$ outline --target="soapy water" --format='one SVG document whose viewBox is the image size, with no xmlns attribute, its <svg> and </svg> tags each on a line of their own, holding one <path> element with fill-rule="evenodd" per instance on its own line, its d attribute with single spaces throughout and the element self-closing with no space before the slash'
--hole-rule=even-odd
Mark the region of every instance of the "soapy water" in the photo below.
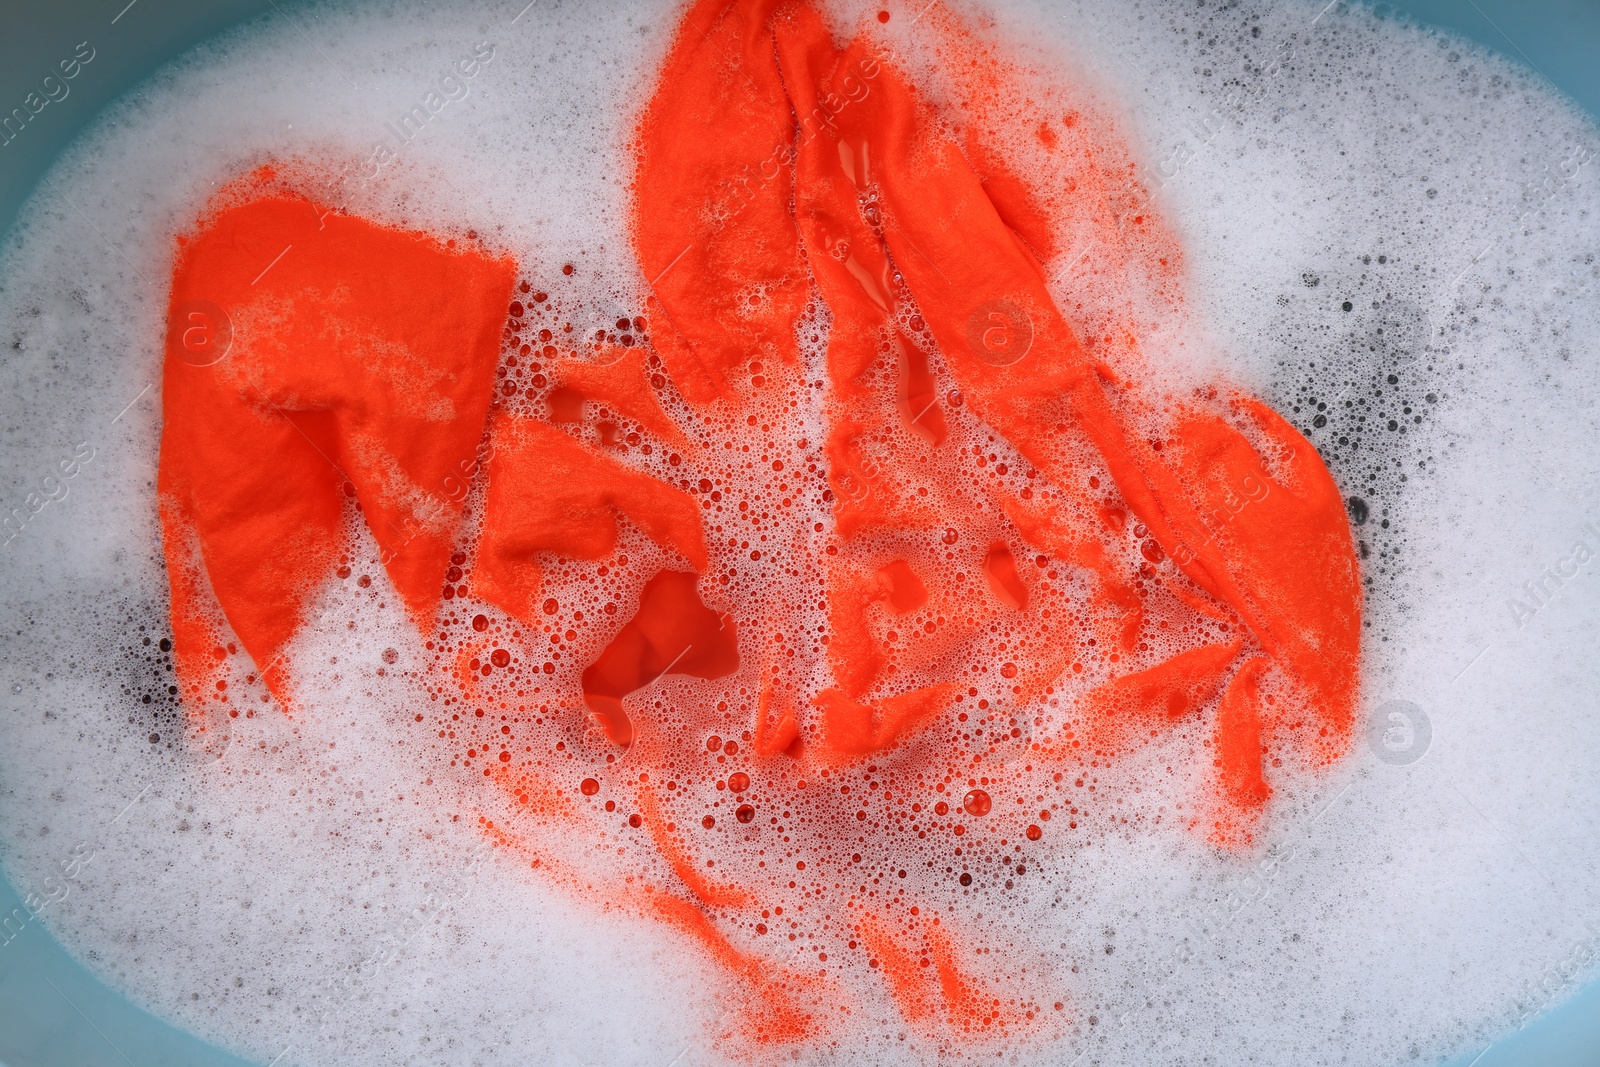
<svg viewBox="0 0 1600 1067">
<path fill-rule="evenodd" d="M 1191 1059 L 1198 1039 L 1216 1054 L 1314 1062 L 1327 1042 L 1358 1043 L 1373 1061 L 1448 1052 L 1526 1012 L 1587 939 L 1585 803 L 1578 770 L 1592 681 L 1558 650 L 1586 624 L 1583 491 L 1593 483 L 1585 439 L 1584 296 L 1594 293 L 1582 228 L 1592 130 L 1514 75 L 1455 43 L 1343 13 L 1269 9 L 1164 31 L 1073 12 L 1081 43 L 1022 44 L 1061 17 L 1007 10 L 987 33 L 1076 93 L 1083 116 L 1131 134 L 1135 161 L 1185 146 L 1183 167 L 1147 180 L 1184 249 L 1186 311 L 1142 289 L 1147 361 L 1179 384 L 1226 376 L 1266 399 L 1322 450 L 1345 498 L 1366 588 L 1363 671 L 1369 707 L 1408 698 L 1430 716 L 1433 741 L 1410 766 L 1390 766 L 1363 742 L 1327 768 L 1282 772 L 1255 838 L 1230 854 L 1188 828 L 1206 781 L 1184 730 L 1097 773 L 1075 844 L 1058 844 L 1062 814 L 1042 823 L 1023 875 L 950 870 L 961 926 L 1015 930 L 994 973 L 1024 988 L 1043 972 L 1050 1029 L 1003 1037 L 999 1046 L 1042 1061 Z M 62 534 L 44 509 L 11 547 L 32 550 L 39 588 L 21 612 L 52 639 L 18 624 L 11 657 L 38 710 L 7 768 L 11 871 L 53 871 L 60 835 L 105 842 L 51 926 L 148 1005 L 260 1057 L 398 1058 L 464 1054 L 656 1060 L 737 1055 L 738 984 L 682 934 L 542 881 L 508 838 L 484 852 L 482 787 L 443 772 L 438 744 L 401 724 L 430 705 L 429 656 L 382 565 L 383 548 L 354 522 L 346 576 L 328 584 L 284 656 L 298 695 L 292 720 L 270 701 L 189 739 L 176 693 L 153 495 L 156 419 L 142 386 L 157 379 L 165 288 L 144 307 L 149 360 L 129 376 L 125 328 L 68 400 L 36 366 L 18 410 L 113 434 L 96 456 L 119 467 L 50 506 L 104 510 Z M 544 42 L 591 31 L 600 70 L 510 70 L 516 98 L 488 99 L 510 45 L 481 65 L 472 127 L 424 154 L 454 116 L 445 108 L 349 201 L 352 215 L 464 238 L 470 229 L 517 258 L 529 291 L 583 330 L 636 328 L 641 347 L 659 345 L 632 261 L 627 200 L 607 179 L 629 168 L 628 136 L 671 43 L 670 28 L 627 31 L 628 11 L 543 15 Z M 212 172 L 179 191 L 152 180 L 141 239 L 108 235 L 143 256 L 133 282 L 108 276 L 96 291 L 67 270 L 26 224 L 8 255 L 7 279 L 37 278 L 9 312 L 17 350 L 59 360 L 68 334 L 173 267 L 166 254 L 218 188 L 265 160 L 313 158 L 282 115 L 244 114 L 232 127 L 189 121 L 189 135 L 227 143 Z M 1313 122 L 1311 41 L 1354 65 L 1325 75 L 1335 87 L 1361 69 L 1347 49 L 1408 56 L 1407 83 L 1381 82 L 1395 98 L 1429 105 L 1387 155 L 1365 120 Z M 1479 172 L 1517 176 L 1507 144 L 1533 159 L 1547 140 L 1558 185 L 1530 180 L 1507 200 L 1504 247 L 1450 240 L 1472 196 L 1414 163 L 1464 184 L 1459 136 L 1433 146 L 1426 128 L 1488 116 L 1495 136 L 1465 139 Z M 995 1047 L 928 1032 L 893 992 L 863 988 L 851 1018 L 828 1034 L 843 1057 L 992 1055 Z M 1111 317 L 1137 284 L 1094 280 L 1099 257 L 1059 238 L 1045 269 L 1085 317 Z M 1012 611 L 1028 594 L 1030 559 L 979 545 L 983 580 L 966 597 Z M 922 401 L 943 371 L 934 357 L 881 383 L 925 441 L 939 435 Z M 639 576 L 615 598 L 621 623 L 649 575 L 673 568 L 651 536 L 624 525 L 616 548 Z M 1250 56 L 1262 39 L 1295 43 L 1218 95 L 1204 92 L 1215 48 Z M 239 78 L 284 61 L 267 37 L 183 76 Z M 575 114 L 585 96 L 594 153 L 578 151 L 524 116 Z M 1292 203 L 1276 236 L 1251 225 L 1260 205 L 1229 200 L 1254 182 Z M 419 72 L 455 63 L 442 30 L 417 26 L 434 51 L 386 45 Z M 577 392 L 532 398 L 601 436 L 603 420 Z M 888 39 L 928 87 L 940 57 L 911 35 Z M 305 135 L 323 155 L 360 123 L 337 113 Z M 76 204 L 118 152 L 72 160 Z M 630 31 L 640 37 L 637 80 L 618 79 L 610 58 Z M 346 48 L 374 31 L 355 14 L 321 24 Z M 1193 85 L 1163 64 L 1198 29 Z M 1552 347 L 1547 362 L 1504 350 L 1536 328 Z M 959 798 L 971 825 L 1002 814 L 1005 798 L 973 799 Z M 94 648 L 116 648 L 116 678 L 82 674 Z M 616 625 L 571 646 L 568 661 L 593 662 Z M 1259 483 L 1240 486 L 1224 517 L 1268 501 Z M 669 675 L 648 695 L 687 704 L 696 692 Z M 567 790 L 603 806 L 601 776 L 573 778 Z M 1383 185 L 1404 172 L 1435 217 Z M 880 32 L 916 34 L 917 12 L 894 10 Z M 546 585 L 584 581 L 575 563 L 546 565 Z M 498 157 L 468 178 L 460 161 L 489 144 Z M 579 226 L 548 206 L 595 198 Z M 109 213 L 127 193 L 103 171 L 101 200 Z M 959 408 L 941 408 L 944 434 L 968 432 Z M 1016 742 L 1038 744 L 1053 727 L 1040 716 Z M 1316 161 L 1341 181 L 1296 182 Z M 1430 78 L 1455 79 L 1460 114 Z M 834 13 L 844 27 L 877 20 L 867 11 Z M 282 101 L 304 129 L 309 101 Z M 1396 79 L 1394 61 L 1368 57 L 1369 68 Z M 396 101 L 426 91 L 397 77 Z M 605 737 L 581 737 L 602 762 Z M 1419 984 L 1451 995 L 1416 1001 Z"/>
<path fill-rule="evenodd" d="M 1219 848 L 1249 848 L 1281 767 L 1335 762 L 1350 742 L 1361 603 L 1345 505 L 1313 449 L 1268 408 L 1223 382 L 1166 395 L 1140 358 L 1140 325 L 1115 309 L 1097 335 L 1078 338 L 1042 285 L 1056 217 L 1088 225 L 1106 272 L 1170 281 L 1180 258 L 1148 203 L 1117 181 L 1124 151 L 1067 99 L 996 116 L 1020 85 L 980 38 L 944 12 L 926 21 L 966 95 L 965 153 L 877 33 L 840 48 L 812 7 L 711 3 L 690 8 L 637 128 L 630 233 L 651 290 L 636 313 L 594 330 L 488 248 L 375 228 L 297 192 L 296 168 L 265 167 L 225 189 L 180 243 L 168 321 L 215 308 L 241 336 L 224 364 L 205 338 L 169 335 L 159 482 L 177 683 L 197 744 L 259 703 L 296 717 L 305 706 L 288 648 L 324 583 L 370 567 L 349 555 L 348 523 L 364 524 L 429 656 L 417 677 L 433 705 L 412 714 L 441 760 L 489 779 L 467 796 L 482 832 L 585 900 L 676 926 L 743 987 L 722 1038 L 756 1058 L 827 1039 L 878 995 L 927 1040 L 984 1043 L 1047 1031 L 1048 964 L 1021 964 L 1027 937 L 1009 926 L 1005 898 L 1052 861 L 1056 836 L 1094 827 L 1098 773 L 1166 731 L 1201 732 L 1197 796 L 1178 817 Z M 1046 150 L 1029 182 L 1004 150 L 1033 140 Z M 599 840 L 623 858 L 597 864 L 569 846 Z M 751 178 L 744 164 L 777 139 L 782 157 Z M 957 905 L 1000 894 L 999 920 Z M 624 520 L 654 544 L 629 547 Z M 461 494 L 438 491 L 471 468 Z"/>
</svg>

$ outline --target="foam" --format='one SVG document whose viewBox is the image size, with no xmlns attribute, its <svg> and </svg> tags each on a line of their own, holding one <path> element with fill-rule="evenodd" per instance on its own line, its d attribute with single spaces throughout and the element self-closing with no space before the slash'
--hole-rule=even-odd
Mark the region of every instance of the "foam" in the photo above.
<svg viewBox="0 0 1600 1067">
<path fill-rule="evenodd" d="M 1552 597 L 1526 590 L 1584 539 L 1600 552 L 1594 454 L 1596 196 L 1594 127 L 1524 73 L 1458 40 L 1346 10 L 1270 4 L 1180 13 L 1156 6 L 1037 4 L 995 13 L 1009 49 L 1084 86 L 1082 105 L 1133 135 L 1146 180 L 1187 254 L 1186 311 L 1150 354 L 1197 378 L 1218 365 L 1294 419 L 1370 516 L 1359 528 L 1367 586 L 1366 706 L 1409 698 L 1432 717 L 1432 748 L 1412 766 L 1382 764 L 1362 743 L 1333 771 L 1282 778 L 1261 847 L 1245 856 L 1220 856 L 1183 830 L 1183 735 L 1102 775 L 1079 844 L 1046 852 L 1021 890 L 980 904 L 1030 936 L 1013 948 L 1045 956 L 1066 1008 L 1055 1046 L 1018 1046 L 1019 1062 L 1372 1061 L 1439 1058 L 1505 1028 L 1593 971 L 1596 809 L 1585 756 L 1596 740 L 1595 680 L 1578 652 L 1598 613 L 1586 565 Z M 403 720 L 430 695 L 409 677 L 429 659 L 364 541 L 370 586 L 337 581 L 289 656 L 313 714 L 234 719 L 228 744 L 186 749 L 166 691 L 165 594 L 153 504 L 160 345 L 172 243 L 213 189 L 253 163 L 285 156 L 367 158 L 370 143 L 482 41 L 495 55 L 370 184 L 349 191 L 350 210 L 400 224 L 477 233 L 513 254 L 579 326 L 640 313 L 626 226 L 627 135 L 677 15 L 619 5 L 484 13 L 311 9 L 295 13 L 327 59 L 283 20 L 265 20 L 202 47 L 114 107 L 54 168 L 24 212 L 0 259 L 8 499 L 17 503 L 50 472 L 61 487 L 8 546 L 5 681 L 14 719 L 0 767 L 6 870 L 23 893 L 68 889 L 41 917 L 73 951 L 142 1005 L 262 1062 L 362 1062 L 505 1061 L 714 1062 L 723 977 L 660 927 L 585 907 L 482 845 L 464 783 Z M 907 1062 L 935 1055 L 881 1000 L 837 1047 L 804 1060 Z M 1060 291 L 1114 305 L 1117 290 L 1071 274 Z M 648 574 L 661 554 L 644 537 L 625 532 L 622 548 Z M 95 856 L 68 884 L 53 879 L 82 841 Z M 911 12 L 889 24 L 917 63 Z M 60 462 L 94 449 L 70 478 Z M 690 683 L 657 683 L 664 700 Z"/>
</svg>

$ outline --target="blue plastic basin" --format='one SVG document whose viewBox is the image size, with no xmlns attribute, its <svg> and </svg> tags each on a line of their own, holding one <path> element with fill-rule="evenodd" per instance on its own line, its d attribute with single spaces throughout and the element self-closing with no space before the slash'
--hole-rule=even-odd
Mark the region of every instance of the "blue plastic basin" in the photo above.
<svg viewBox="0 0 1600 1067">
<path fill-rule="evenodd" d="M 56 155 L 105 105 L 166 61 L 219 30 L 248 19 L 280 17 L 273 0 L 146 0 L 61 4 L 18 10 L 15 0 L 0 0 L 0 100 L 21 100 L 48 69 L 37 58 L 71 54 L 78 42 L 89 41 L 96 56 L 73 83 L 72 92 L 0 151 L 0 230 L 10 228 L 22 203 Z M 14 888 L 0 875 L 0 925 L 11 915 L 0 945 L 0 1067 L 246 1067 L 250 1065 L 138 1009 L 79 964 L 35 920 L 18 922 L 28 914 Z M 1432 23 L 1459 32 L 1532 67 L 1594 115 L 1600 116 L 1600 0 L 1410 0 L 1402 4 L 1377 4 L 1377 10 Z M 1600 981 L 1487 1049 L 1473 1051 L 1443 1067 L 1593 1067 L 1600 1064 Z"/>
</svg>

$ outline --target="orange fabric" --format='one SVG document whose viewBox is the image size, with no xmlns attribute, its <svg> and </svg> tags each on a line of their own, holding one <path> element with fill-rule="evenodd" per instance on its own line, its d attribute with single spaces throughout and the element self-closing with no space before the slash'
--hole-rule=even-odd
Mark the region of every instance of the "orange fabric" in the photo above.
<svg viewBox="0 0 1600 1067">
<path fill-rule="evenodd" d="M 697 592 L 695 574 L 662 570 L 642 589 L 638 613 L 624 626 L 583 674 L 584 699 L 613 742 L 624 745 L 632 744 L 633 730 L 621 700 L 666 672 L 708 679 L 726 676 L 738 666 L 737 627 L 730 619 L 704 606 Z"/>
<path fill-rule="evenodd" d="M 1227 688 L 1219 705 L 1213 741 L 1220 799 L 1210 835 L 1213 841 L 1225 847 L 1247 844 L 1252 840 L 1256 816 L 1273 791 L 1263 775 L 1264 734 L 1260 678 L 1271 663 L 1264 657 L 1256 657 L 1247 661 L 1237 672 Z"/>
<path fill-rule="evenodd" d="M 698 570 L 706 565 L 706 552 L 697 507 L 685 493 L 639 474 L 545 423 L 501 415 L 495 420 L 483 530 L 478 543 L 475 579 L 479 594 L 517 617 L 532 618 L 542 585 L 536 557 L 546 552 L 593 560 L 607 556 L 615 544 L 617 515 L 626 515 L 659 544 L 674 548 Z"/>
<path fill-rule="evenodd" d="M 769 758 L 786 751 L 796 756 L 800 737 L 793 704 L 786 693 L 775 697 L 771 679 L 766 679 L 759 694 L 753 734 L 753 743 L 758 754 Z M 774 717 L 772 707 L 775 699 L 779 701 L 781 709 Z"/>
<path fill-rule="evenodd" d="M 886 918 L 867 910 L 855 928 L 871 959 L 869 965 L 879 968 L 904 1018 L 928 1032 L 937 1032 L 939 1027 L 931 1025 L 938 1016 L 953 1031 L 969 1034 L 986 1031 L 1001 1032 L 1020 1023 L 1013 1013 L 1005 1010 L 1000 1000 L 985 992 L 980 982 L 959 963 L 959 950 L 936 919 L 931 924 L 912 918 L 907 936 L 896 937 Z"/>
<path fill-rule="evenodd" d="M 700 0 L 687 13 L 660 76 L 661 89 L 644 110 L 635 139 L 640 151 L 634 189 L 650 192 L 650 209 L 634 212 L 634 243 L 642 273 L 684 343 L 661 346 L 673 379 L 684 396 L 697 402 L 736 394 L 731 380 L 736 368 L 762 356 L 793 357 L 792 328 L 806 301 L 809 284 L 788 207 L 792 183 L 779 151 L 794 139 L 794 123 L 764 24 L 776 2 L 767 0 L 732 5 Z M 765 301 L 750 299 L 755 286 L 767 292 Z M 682 188 L 697 191 L 692 199 L 671 194 Z M 712 282 L 731 276 L 737 284 L 724 288 Z"/>
<path fill-rule="evenodd" d="M 1085 257 L 1096 272 L 1148 282 L 1154 307 L 1178 313 L 1182 260 L 1108 119 L 1046 106 L 1018 67 L 942 8 L 916 15 L 938 41 L 937 86 L 916 86 L 871 22 L 843 43 L 810 0 L 698 0 L 686 12 L 634 133 L 631 236 L 643 278 L 641 342 L 559 352 L 532 305 L 507 308 L 515 271 L 504 258 L 325 212 L 273 189 L 224 199 L 183 247 L 173 281 L 173 336 L 196 300 L 230 309 L 236 347 L 220 364 L 198 369 L 169 343 L 160 493 L 180 676 L 190 708 L 235 707 L 228 682 L 253 664 L 282 701 L 291 693 L 281 655 L 344 553 L 348 518 L 363 515 L 434 661 L 420 672 L 449 765 L 487 782 L 483 831 L 569 891 L 663 921 L 698 946 L 743 988 L 740 1056 L 773 1063 L 857 1010 L 847 991 L 873 971 L 905 1018 L 946 1043 L 1041 1032 L 1041 969 L 988 976 L 978 941 L 872 888 L 954 867 L 952 856 L 1004 851 L 1007 888 L 1094 798 L 1065 783 L 1198 720 L 1212 772 L 1193 827 L 1220 848 L 1247 849 L 1268 807 L 1281 754 L 1325 764 L 1349 748 L 1358 686 L 1362 590 L 1338 488 L 1315 450 L 1269 407 L 1224 382 L 1176 397 L 1163 391 L 1140 349 L 1147 324 L 1131 306 L 1060 302 L 1059 271 Z M 546 582 L 591 581 L 617 598 L 586 617 L 544 593 Z M 624 885 L 585 872 L 594 855 L 625 857 Z M 948 911 L 983 899 L 970 880 L 949 883 Z M 632 422 L 629 434 L 587 425 L 596 405 Z"/>
<path fill-rule="evenodd" d="M 1195 410 L 1173 428 L 1173 449 L 1133 438 L 1117 404 L 1056 308 L 1037 263 L 1018 245 L 958 147 L 942 139 L 932 115 L 903 81 L 887 73 L 877 91 L 836 116 L 840 144 L 869 146 L 884 207 L 894 224 L 885 227 L 884 238 L 972 406 L 1042 470 L 1064 483 L 1074 480 L 1047 445 L 1062 398 L 1108 465 L 1128 504 L 1190 577 L 1239 612 L 1259 640 L 1298 673 L 1334 738 L 1328 751 L 1342 751 L 1350 732 L 1360 596 L 1348 524 L 1333 480 L 1309 444 L 1260 402 L 1241 397 L 1236 405 L 1289 460 L 1260 507 L 1244 509 L 1226 525 L 1201 512 L 1264 463 L 1244 435 L 1220 416 Z M 864 41 L 837 54 L 819 18 L 803 9 L 777 26 L 780 60 L 788 85 L 797 87 L 796 110 L 804 115 L 815 102 L 805 91 L 872 54 Z M 1033 340 L 1027 357 L 1006 367 L 994 367 L 972 354 L 966 325 L 1000 299 L 1022 308 L 1032 324 Z"/>
<path fill-rule="evenodd" d="M 644 366 L 644 350 L 636 348 L 613 348 L 593 362 L 568 360 L 560 365 L 558 376 L 564 384 L 583 397 L 612 407 L 619 413 L 633 419 L 663 439 L 678 444 L 688 443 L 682 432 L 663 410 L 647 379 Z"/>
<path fill-rule="evenodd" d="M 748 894 L 738 887 L 722 885 L 707 878 L 696 868 L 693 860 L 674 836 L 675 827 L 666 822 L 660 811 L 655 792 L 652 788 L 646 787 L 639 794 L 640 813 L 657 849 L 668 862 L 682 883 L 706 906 L 714 908 L 738 908 L 747 902 Z"/>
<path fill-rule="evenodd" d="M 760 1044 L 792 1043 L 811 1037 L 820 1030 L 819 1021 L 802 1007 L 805 1000 L 817 1000 L 823 991 L 818 980 L 780 968 L 774 969 L 759 958 L 739 951 L 711 922 L 701 910 L 675 897 L 657 892 L 651 901 L 656 911 L 666 922 L 696 939 L 718 963 L 745 982 L 753 1008 L 743 1024 L 746 1033 Z"/>
<path fill-rule="evenodd" d="M 462 511 L 444 482 L 472 457 L 483 435 L 503 319 L 515 277 L 512 261 L 335 214 L 308 200 L 270 194 L 218 214 L 179 250 L 170 304 L 175 321 L 200 300 L 225 310 L 232 323 L 232 349 L 208 367 L 187 363 L 178 332 L 171 336 L 165 365 L 159 486 L 165 544 L 174 585 L 175 652 L 181 680 L 193 699 L 212 687 L 212 651 L 231 627 L 284 703 L 289 696 L 271 669 L 345 548 L 346 506 L 358 504 L 394 583 L 419 627 L 431 624 Z M 219 611 L 208 610 L 206 585 L 182 563 L 194 538 Z"/>
<path fill-rule="evenodd" d="M 949 705 L 957 689 L 952 683 L 921 688 L 910 692 L 882 699 L 872 706 L 859 704 L 837 689 L 824 690 L 812 700 L 822 712 L 821 747 L 835 759 L 847 760 L 888 749 L 908 738 Z"/>
<path fill-rule="evenodd" d="M 1145 670 L 1113 679 L 1089 693 L 1083 702 L 1091 709 L 1091 736 L 1098 747 L 1113 754 L 1126 750 L 1139 732 L 1159 728 L 1163 721 L 1175 721 L 1202 707 L 1221 687 L 1222 677 L 1238 655 L 1239 643 L 1227 645 L 1208 645 L 1188 650 Z"/>
<path fill-rule="evenodd" d="M 923 1022 L 936 1013 L 935 986 L 929 980 L 917 958 L 897 940 L 878 916 L 865 914 L 856 928 L 861 941 L 873 958 L 868 962 L 881 968 L 886 982 L 904 1017 L 913 1024 Z"/>
</svg>

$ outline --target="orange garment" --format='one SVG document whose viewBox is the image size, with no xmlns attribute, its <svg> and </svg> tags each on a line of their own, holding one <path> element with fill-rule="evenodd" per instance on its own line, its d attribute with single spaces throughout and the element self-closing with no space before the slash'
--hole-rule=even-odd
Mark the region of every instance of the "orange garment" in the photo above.
<svg viewBox="0 0 1600 1067">
<path fill-rule="evenodd" d="M 347 547 L 347 508 L 359 509 L 406 607 L 420 628 L 431 624 L 462 514 L 445 481 L 471 461 L 484 432 L 503 319 L 515 278 L 512 260 L 332 213 L 306 198 L 270 193 L 203 219 L 202 229 L 180 246 L 170 302 L 174 321 L 199 302 L 222 309 L 231 322 L 232 346 L 222 360 L 202 367 L 187 362 L 174 330 L 165 362 L 159 494 L 172 597 L 175 658 L 188 702 L 226 698 L 217 673 L 226 621 L 286 707 L 291 698 L 274 667 Z M 250 183 L 270 183 L 268 172 L 254 175 Z"/>
<path fill-rule="evenodd" d="M 977 898 L 973 856 L 1004 857 L 1003 886 L 1067 852 L 1087 777 L 1197 719 L 1209 784 L 1192 824 L 1219 848 L 1249 848 L 1272 795 L 1271 768 L 1284 754 L 1325 765 L 1349 747 L 1358 683 L 1361 594 L 1352 538 L 1334 481 L 1312 446 L 1265 404 L 1224 383 L 1173 396 L 1148 372 L 1138 314 L 1062 300 L 1052 272 L 1079 252 L 1058 224 L 1084 237 L 1097 270 L 1149 277 L 1175 308 L 1181 259 L 1107 124 L 1047 106 L 994 46 L 944 10 L 910 12 L 939 43 L 941 91 L 919 87 L 871 19 L 845 44 L 807 0 L 700 0 L 687 10 L 635 132 L 631 227 L 647 313 L 596 331 L 585 355 L 570 322 L 535 331 L 533 306 L 511 301 L 517 266 L 486 251 L 328 213 L 258 174 L 204 217 L 180 250 L 171 306 L 175 325 L 199 301 L 227 310 L 234 346 L 220 362 L 197 368 L 169 340 L 160 485 L 178 672 L 189 707 L 228 705 L 237 645 L 285 707 L 295 699 L 284 650 L 353 553 L 348 530 L 363 521 L 434 662 L 419 672 L 436 706 L 416 716 L 451 767 L 486 779 L 484 834 L 575 895 L 660 920 L 706 951 L 748 995 L 724 1035 L 749 1059 L 780 1059 L 776 1046 L 827 1039 L 879 996 L 934 1040 L 977 1042 L 1051 1032 L 1047 965 L 1019 978 L 1027 939 L 957 905 Z M 550 592 L 561 581 L 626 590 L 586 615 Z M 1053 192 L 1030 169 L 1042 160 L 1072 177 Z M 618 545 L 640 545 L 650 563 L 629 563 Z"/>
</svg>

